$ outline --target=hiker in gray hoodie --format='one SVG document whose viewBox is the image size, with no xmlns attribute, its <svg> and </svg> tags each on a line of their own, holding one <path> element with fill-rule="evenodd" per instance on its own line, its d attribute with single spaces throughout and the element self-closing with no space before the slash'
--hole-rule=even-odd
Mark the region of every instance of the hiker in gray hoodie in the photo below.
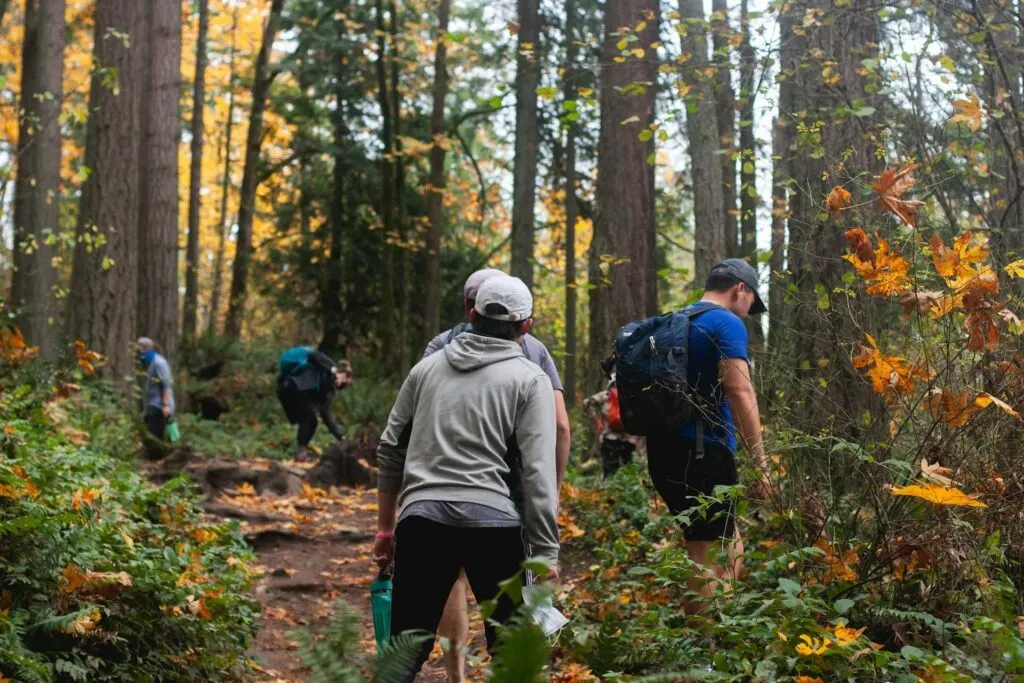
<svg viewBox="0 0 1024 683">
<path fill-rule="evenodd" d="M 553 566 L 547 578 L 556 580 L 559 545 L 556 518 L 555 424 L 551 382 L 541 368 L 526 358 L 519 343 L 532 324 L 532 295 L 519 278 L 492 277 L 480 287 L 471 317 L 472 328 L 415 366 L 401 388 L 377 450 L 379 513 L 373 557 L 383 567 L 394 561 L 391 634 L 420 629 L 435 633 L 451 588 L 464 568 L 478 603 L 495 598 L 501 581 L 515 574 L 526 557 L 524 539 L 536 555 L 548 558 Z M 521 516 L 512 500 L 507 479 L 512 467 L 520 467 L 524 502 Z M 502 624 L 511 616 L 516 606 L 504 595 L 491 618 Z M 428 657 L 433 641 L 425 643 L 409 682 Z M 497 642 L 494 626 L 485 624 L 489 649 Z"/>
</svg>

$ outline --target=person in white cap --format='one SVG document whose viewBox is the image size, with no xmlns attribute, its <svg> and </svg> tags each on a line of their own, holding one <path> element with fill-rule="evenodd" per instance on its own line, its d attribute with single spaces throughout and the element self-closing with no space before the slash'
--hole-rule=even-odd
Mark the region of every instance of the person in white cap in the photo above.
<svg viewBox="0 0 1024 683">
<path fill-rule="evenodd" d="M 464 574 L 452 589 L 438 633 L 450 643 L 444 657 L 444 663 L 450 683 L 462 683 L 465 679 L 465 647 L 468 640 L 467 586 Z M 553 389 L 556 423 L 556 467 L 559 489 L 568 463 L 571 437 L 570 426 L 563 393 L 563 388 L 556 364 L 543 342 L 527 333 L 523 338 L 521 346 L 526 357 L 541 367 L 550 379 Z M 467 279 L 464 286 L 464 306 L 466 321 L 440 333 L 425 347 L 424 358 L 441 349 L 471 327 L 470 319 L 480 286 L 491 278 L 507 276 L 502 270 L 486 268 L 474 272 Z"/>
<path fill-rule="evenodd" d="M 175 410 L 172 373 L 168 361 L 156 350 L 154 341 L 147 337 L 141 337 L 136 341 L 139 361 L 146 371 L 146 381 L 143 394 L 144 406 L 144 420 L 147 430 L 155 439 L 164 440 L 167 425 Z"/>
<path fill-rule="evenodd" d="M 464 569 L 478 603 L 495 598 L 501 582 L 515 574 L 526 557 L 526 546 L 552 563 L 548 578 L 556 581 L 559 546 L 557 523 L 557 480 L 555 464 L 555 414 L 550 380 L 540 367 L 526 358 L 519 345 L 532 325 L 532 296 L 523 282 L 515 277 L 492 277 L 480 286 L 470 318 L 471 328 L 416 365 L 403 384 L 377 449 L 378 479 L 378 528 L 372 557 L 382 567 L 394 562 L 391 634 L 420 629 L 436 633 L 449 593 Z M 515 466 L 509 462 L 510 450 L 518 453 L 522 498 L 521 510 L 514 502 L 508 476 Z M 503 624 L 516 608 L 506 595 L 499 600 L 492 619 Z M 427 641 L 406 681 L 412 681 L 434 644 Z M 496 631 L 490 622 L 485 625 L 488 648 L 495 646 Z"/>
</svg>

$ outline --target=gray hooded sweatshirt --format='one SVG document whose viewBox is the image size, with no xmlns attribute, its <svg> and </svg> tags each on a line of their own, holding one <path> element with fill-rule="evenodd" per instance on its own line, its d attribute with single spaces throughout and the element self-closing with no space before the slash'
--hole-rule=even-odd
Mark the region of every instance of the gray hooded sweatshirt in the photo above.
<svg viewBox="0 0 1024 683">
<path fill-rule="evenodd" d="M 421 501 L 469 502 L 488 506 L 518 516 L 504 477 L 510 470 L 505 458 L 513 436 L 522 455 L 523 523 L 526 541 L 532 545 L 534 553 L 557 561 L 559 546 L 556 516 L 555 425 L 551 382 L 540 367 L 527 359 L 517 343 L 466 332 L 416 365 L 403 384 L 377 449 L 378 485 L 380 492 L 398 492 L 399 508 Z"/>
</svg>

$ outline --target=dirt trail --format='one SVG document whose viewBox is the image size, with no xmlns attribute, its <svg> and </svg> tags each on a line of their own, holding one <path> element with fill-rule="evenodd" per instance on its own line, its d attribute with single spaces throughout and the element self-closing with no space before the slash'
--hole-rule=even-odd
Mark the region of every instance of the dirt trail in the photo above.
<svg viewBox="0 0 1024 683">
<path fill-rule="evenodd" d="M 258 494 L 252 485 L 244 483 L 222 490 L 205 505 L 215 516 L 240 518 L 243 531 L 260 560 L 260 573 L 252 594 L 262 606 L 261 627 L 250 653 L 259 666 L 254 681 L 305 682 L 309 674 L 298 658 L 299 645 L 289 633 L 303 627 L 321 633 L 329 624 L 336 601 L 342 599 L 361 616 L 362 628 L 360 648 L 370 662 L 375 654 L 369 588 L 376 569 L 369 557 L 376 523 L 376 491 L 365 489 L 336 489 L 325 491 L 305 485 L 294 495 Z M 426 683 L 440 683 L 446 680 L 440 660 L 440 650 L 438 646 L 418 679 Z M 478 616 L 470 617 L 474 652 L 482 652 L 483 630 Z M 471 655 L 468 680 L 480 680 L 479 655 Z M 258 470 L 272 466 L 266 461 L 250 461 L 244 465 Z M 284 462 L 285 467 L 300 474 L 303 466 Z"/>
</svg>

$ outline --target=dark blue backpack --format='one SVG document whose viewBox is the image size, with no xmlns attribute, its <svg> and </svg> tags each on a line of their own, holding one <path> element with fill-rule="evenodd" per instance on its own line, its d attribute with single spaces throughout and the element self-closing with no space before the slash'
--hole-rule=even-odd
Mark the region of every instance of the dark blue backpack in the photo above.
<svg viewBox="0 0 1024 683">
<path fill-rule="evenodd" d="M 689 328 L 692 317 L 721 306 L 706 302 L 700 302 L 678 312 L 672 312 L 630 323 L 621 328 L 615 340 L 615 382 L 618 392 L 621 419 L 627 433 L 639 436 L 647 436 L 676 430 L 700 419 L 700 398 L 687 381 Z"/>
</svg>

